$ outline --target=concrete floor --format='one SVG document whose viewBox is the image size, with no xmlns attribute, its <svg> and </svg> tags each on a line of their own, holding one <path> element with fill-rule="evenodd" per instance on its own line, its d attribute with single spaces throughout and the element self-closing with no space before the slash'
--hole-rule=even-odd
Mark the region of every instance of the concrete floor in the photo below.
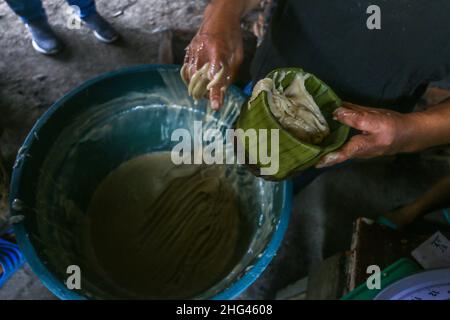
<svg viewBox="0 0 450 320">
<path fill-rule="evenodd" d="M 4 2 L 0 2 L 0 102 L 0 129 L 0 150 L 10 167 L 19 145 L 35 120 L 57 99 L 74 87 L 100 73 L 131 65 L 157 62 L 158 31 L 167 28 L 193 29 L 199 24 L 203 7 L 206 1 L 181 0 L 175 1 L 165 0 L 140 1 L 116 19 L 110 16 L 128 1 L 110 0 L 97 1 L 99 9 L 113 24 L 123 36 L 123 40 L 117 44 L 109 46 L 98 43 L 85 29 L 69 30 L 66 25 L 69 15 L 65 1 L 44 0 L 48 14 L 57 32 L 66 43 L 66 50 L 58 57 L 46 57 L 36 53 L 31 49 L 30 40 L 24 27 L 11 12 Z M 322 260 L 335 252 L 348 249 L 353 221 L 358 216 L 375 216 L 412 199 L 430 187 L 433 182 L 449 172 L 448 155 L 438 151 L 425 154 L 420 157 L 405 157 L 357 163 L 325 173 L 296 196 L 293 214 L 285 239 L 276 257 L 261 277 L 239 298 L 246 299 L 273 298 L 278 290 L 303 277 Z M 0 289 L 0 299 L 55 299 L 26 265 Z"/>
<path fill-rule="evenodd" d="M 0 128 L 4 129 L 0 137 L 0 150 L 10 165 L 13 161 L 18 147 L 36 119 L 54 102 L 64 94 L 90 78 L 105 72 L 133 65 L 153 63 L 157 63 L 160 37 L 159 31 L 169 28 L 182 29 L 196 29 L 200 22 L 206 0 L 183 0 L 175 1 L 163 0 L 139 1 L 133 6 L 127 9 L 124 14 L 116 18 L 111 16 L 126 4 L 129 0 L 104 0 L 97 1 L 98 10 L 109 20 L 122 36 L 121 40 L 111 45 L 100 44 L 84 26 L 78 30 L 69 29 L 67 25 L 71 16 L 70 8 L 64 0 L 43 0 L 51 24 L 65 43 L 65 51 L 54 57 L 44 56 L 32 50 L 30 38 L 25 27 L 10 9 L 4 1 L 0 2 L 0 42 L 2 49 L 0 53 Z"/>
<path fill-rule="evenodd" d="M 44 300 L 53 300 L 57 299 L 40 281 L 27 264 L 25 264 L 24 267 L 17 271 L 0 289 L 0 300 L 37 300 L 35 299 Z"/>
</svg>

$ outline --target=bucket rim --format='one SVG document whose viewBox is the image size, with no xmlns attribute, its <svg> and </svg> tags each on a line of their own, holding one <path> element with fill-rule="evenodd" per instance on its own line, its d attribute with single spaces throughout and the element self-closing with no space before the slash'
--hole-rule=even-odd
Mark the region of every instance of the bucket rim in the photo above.
<svg viewBox="0 0 450 320">
<path fill-rule="evenodd" d="M 59 99 L 47 110 L 40 116 L 28 134 L 19 150 L 16 160 L 17 165 L 13 168 L 10 185 L 9 204 L 11 215 L 21 215 L 21 212 L 14 209 L 13 204 L 14 199 L 17 199 L 20 192 L 20 187 L 22 180 L 24 162 L 17 161 L 21 155 L 21 151 L 26 150 L 33 144 L 36 135 L 47 123 L 54 113 L 68 101 L 85 89 L 103 80 L 123 75 L 148 71 L 155 71 L 163 69 L 170 70 L 176 70 L 182 67 L 178 65 L 148 64 L 133 66 L 119 69 L 100 74 L 84 82 L 64 95 Z M 236 298 L 239 295 L 258 279 L 274 257 L 281 244 L 283 238 L 288 226 L 291 213 L 293 190 L 293 184 L 291 180 L 279 182 L 282 193 L 282 204 L 279 222 L 276 226 L 271 238 L 255 264 L 245 271 L 243 276 L 235 281 L 228 287 L 209 299 L 213 300 L 224 300 Z M 33 271 L 44 285 L 57 297 L 64 300 L 87 300 L 87 297 L 67 288 L 45 265 L 37 253 L 30 239 L 23 222 L 18 222 L 13 226 L 17 241 L 25 259 Z M 238 94 L 243 96 L 244 94 L 237 86 L 230 86 L 228 90 L 231 90 Z"/>
</svg>

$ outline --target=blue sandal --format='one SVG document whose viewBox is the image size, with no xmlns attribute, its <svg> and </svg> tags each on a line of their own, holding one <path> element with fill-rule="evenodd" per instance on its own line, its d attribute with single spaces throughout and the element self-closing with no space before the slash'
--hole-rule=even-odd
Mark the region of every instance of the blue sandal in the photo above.
<svg viewBox="0 0 450 320">
<path fill-rule="evenodd" d="M 16 271 L 24 264 L 25 260 L 18 246 L 18 245 L 0 238 L 0 266 L 3 271 L 0 275 L 0 288 L 12 275 Z"/>
<path fill-rule="evenodd" d="M 399 226 L 389 219 L 383 216 L 379 216 L 377 220 L 377 223 L 388 227 L 394 230 L 398 230 L 399 228 Z M 442 209 L 442 212 L 445 219 L 448 224 L 450 225 L 450 214 L 448 210 L 449 209 Z"/>
</svg>

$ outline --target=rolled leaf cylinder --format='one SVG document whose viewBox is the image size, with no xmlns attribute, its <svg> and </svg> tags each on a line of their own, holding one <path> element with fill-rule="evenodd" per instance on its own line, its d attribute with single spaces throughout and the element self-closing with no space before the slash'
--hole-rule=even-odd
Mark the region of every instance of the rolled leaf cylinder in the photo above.
<svg viewBox="0 0 450 320">
<path fill-rule="evenodd" d="M 276 154 L 272 155 L 273 148 L 271 145 L 270 132 L 267 139 L 261 136 L 266 133 L 260 129 L 272 130 L 270 129 L 279 129 L 279 149 L 278 155 L 279 167 L 278 172 L 272 175 L 260 175 L 266 180 L 281 180 L 313 166 L 325 155 L 341 147 L 347 140 L 350 128 L 334 120 L 332 115 L 335 110 L 342 105 L 341 99 L 323 82 L 311 73 L 305 82 L 306 89 L 313 98 L 329 125 L 330 133 L 320 144 L 314 145 L 300 140 L 285 129 L 272 114 L 268 101 L 267 92 L 263 91 L 252 101 L 247 101 L 242 108 L 241 113 L 236 124 L 236 128 L 246 130 L 255 128 L 258 138 L 258 143 L 252 143 L 243 136 L 239 136 L 237 143 L 241 144 L 246 154 L 246 165 L 250 160 L 250 155 L 258 155 L 252 167 L 254 172 L 259 173 L 261 168 L 268 167 L 260 158 L 259 150 L 267 150 L 267 154 L 276 159 Z M 272 79 L 277 87 L 282 86 L 284 90 L 290 85 L 297 73 L 306 74 L 301 68 L 280 68 L 273 71 L 266 76 Z"/>
</svg>

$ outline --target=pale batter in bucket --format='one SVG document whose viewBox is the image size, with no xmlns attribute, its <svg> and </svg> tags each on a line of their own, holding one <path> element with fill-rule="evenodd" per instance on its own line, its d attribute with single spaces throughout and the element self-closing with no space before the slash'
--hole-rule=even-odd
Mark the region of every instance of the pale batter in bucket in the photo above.
<svg viewBox="0 0 450 320">
<path fill-rule="evenodd" d="M 111 173 L 101 182 L 92 199 L 88 212 L 92 245 L 99 264 L 108 278 L 129 295 L 139 298 L 192 298 L 213 286 L 229 272 L 235 256 L 240 227 L 242 221 L 235 193 L 230 183 L 225 177 L 225 167 L 223 166 L 173 165 L 170 159 L 170 153 L 156 153 L 135 158 L 123 164 Z"/>
<path fill-rule="evenodd" d="M 259 81 L 254 87 L 251 98 L 249 102 L 249 109 L 251 104 L 263 91 L 267 93 L 267 101 L 273 115 L 279 122 L 282 126 L 303 142 L 315 144 L 319 144 L 331 133 L 327 122 L 319 107 L 305 86 L 305 81 L 311 76 L 308 74 L 297 73 L 288 87 L 284 89 L 281 85 L 277 87 L 273 78 L 265 78 Z M 284 78 L 285 74 L 276 72 L 274 77 L 280 76 Z"/>
</svg>

